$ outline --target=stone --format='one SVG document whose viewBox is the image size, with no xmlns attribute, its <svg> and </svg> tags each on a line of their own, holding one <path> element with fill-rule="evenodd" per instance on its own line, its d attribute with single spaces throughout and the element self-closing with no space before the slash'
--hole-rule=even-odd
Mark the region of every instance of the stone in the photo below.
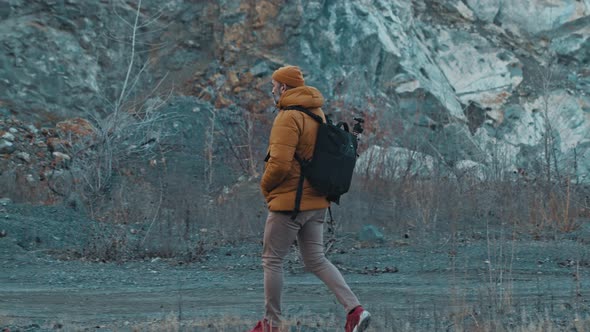
<svg viewBox="0 0 590 332">
<path fill-rule="evenodd" d="M 89 36 L 85 35 L 82 35 L 80 39 L 80 46 L 85 49 L 88 50 L 92 50 L 93 43 Z"/>
<path fill-rule="evenodd" d="M 377 243 L 383 243 L 385 240 L 385 238 L 381 231 L 375 226 L 371 225 L 364 225 L 360 231 L 358 235 L 358 237 L 359 241 Z"/>
<path fill-rule="evenodd" d="M 56 159 L 68 161 L 72 158 L 70 156 L 64 153 L 58 152 L 53 152 L 52 154 Z"/>
<path fill-rule="evenodd" d="M 33 125 L 31 124 L 27 125 L 26 127 L 31 133 L 36 134 L 40 131 Z"/>
<path fill-rule="evenodd" d="M 0 139 L 0 154 L 9 154 L 13 153 L 16 149 L 16 148 L 13 143 L 7 140 L 2 139 L 1 141 Z"/>
<path fill-rule="evenodd" d="M 5 198 L 0 198 L 0 205 L 5 206 L 11 204 L 12 204 L 12 200 L 10 198 L 4 197 Z"/>
<path fill-rule="evenodd" d="M 215 107 L 218 108 L 224 108 L 230 106 L 232 103 L 231 99 L 227 98 L 224 94 L 220 92 L 220 94 L 219 92 L 215 101 Z"/>
<path fill-rule="evenodd" d="M 16 134 L 18 131 L 16 128 L 12 127 L 10 129 L 9 127 L 9 132 L 13 134 Z"/>
<path fill-rule="evenodd" d="M 233 88 L 239 84 L 239 79 L 237 73 L 234 71 L 230 71 L 228 74 L 228 81 Z"/>
<path fill-rule="evenodd" d="M 11 142 L 14 142 L 15 138 L 15 137 L 12 133 L 8 132 L 5 132 L 2 136 L 2 138 Z"/>
<path fill-rule="evenodd" d="M 31 159 L 29 153 L 20 151 L 16 155 L 16 157 L 28 163 L 30 163 Z"/>
<path fill-rule="evenodd" d="M 68 155 L 60 152 L 53 152 L 52 155 L 54 158 L 53 164 L 56 169 L 63 168 L 67 168 L 71 159 L 72 158 Z"/>
<path fill-rule="evenodd" d="M 29 185 L 33 185 L 37 183 L 37 182 L 32 174 L 27 174 L 26 177 L 27 183 L 29 183 Z"/>
<path fill-rule="evenodd" d="M 413 92 L 420 88 L 420 82 L 417 80 L 411 80 L 406 82 L 405 82 L 398 85 L 395 90 L 398 94 Z"/>
</svg>

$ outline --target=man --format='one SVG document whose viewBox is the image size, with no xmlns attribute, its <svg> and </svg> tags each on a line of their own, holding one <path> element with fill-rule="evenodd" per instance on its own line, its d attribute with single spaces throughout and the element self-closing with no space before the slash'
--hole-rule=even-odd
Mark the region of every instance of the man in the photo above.
<svg viewBox="0 0 590 332">
<path fill-rule="evenodd" d="M 281 300 L 283 281 L 283 260 L 296 238 L 306 269 L 312 272 L 325 283 L 348 313 L 345 328 L 346 332 L 358 332 L 366 330 L 371 316 L 361 305 L 335 266 L 324 257 L 323 226 L 325 213 L 330 204 L 326 196 L 319 194 L 305 179 L 300 204 L 300 212 L 292 219 L 300 173 L 300 165 L 294 155 L 306 160 L 312 157 L 318 129 L 320 124 L 304 112 L 296 110 L 286 110 L 287 107 L 297 105 L 308 109 L 325 120 L 325 116 L 321 108 L 324 100 L 320 92 L 311 86 L 306 86 L 300 69 L 295 66 L 286 66 L 275 71 L 272 76 L 272 93 L 279 111 L 272 126 L 265 168 L 260 185 L 269 210 L 265 226 L 262 258 L 264 274 L 265 317 L 251 332 L 279 331 L 281 320 Z"/>
</svg>

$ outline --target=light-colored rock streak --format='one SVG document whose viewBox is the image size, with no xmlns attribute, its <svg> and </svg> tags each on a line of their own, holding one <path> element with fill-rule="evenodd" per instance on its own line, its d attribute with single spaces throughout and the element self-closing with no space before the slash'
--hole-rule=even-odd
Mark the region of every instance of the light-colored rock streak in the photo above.
<svg viewBox="0 0 590 332">
<path fill-rule="evenodd" d="M 440 30 L 436 41 L 437 45 L 432 45 L 432 49 L 436 50 L 435 58 L 441 69 L 455 90 L 456 94 L 464 105 L 472 101 L 477 103 L 482 107 L 494 110 L 501 108 L 514 89 L 521 83 L 523 78 L 519 60 L 511 53 L 505 50 L 493 47 L 486 39 L 477 35 L 459 31 L 450 31 Z"/>
</svg>

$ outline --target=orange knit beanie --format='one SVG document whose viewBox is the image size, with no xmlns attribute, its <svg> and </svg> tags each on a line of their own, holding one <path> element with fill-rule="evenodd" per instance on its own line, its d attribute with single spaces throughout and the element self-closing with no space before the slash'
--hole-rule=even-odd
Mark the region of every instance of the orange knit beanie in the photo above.
<svg viewBox="0 0 590 332">
<path fill-rule="evenodd" d="M 286 84 L 291 87 L 297 87 L 305 85 L 304 78 L 303 80 L 303 75 L 299 67 L 295 66 L 285 66 L 278 69 L 273 73 L 272 78 L 276 81 Z"/>
</svg>

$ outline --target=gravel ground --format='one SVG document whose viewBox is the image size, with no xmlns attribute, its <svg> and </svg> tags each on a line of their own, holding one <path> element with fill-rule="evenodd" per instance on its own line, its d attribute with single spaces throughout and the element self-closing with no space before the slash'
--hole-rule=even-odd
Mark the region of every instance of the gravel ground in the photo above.
<svg viewBox="0 0 590 332">
<path fill-rule="evenodd" d="M 90 221 L 72 211 L 57 207 L 39 207 L 7 205 L 0 212 L 0 228 L 9 231 L 0 240 L 0 326 L 6 331 L 100 330 L 107 331 L 144 330 L 243 331 L 261 317 L 263 312 L 263 286 L 260 259 L 261 243 L 255 240 L 219 244 L 208 248 L 202 260 L 188 263 L 172 258 L 155 258 L 117 262 L 84 259 L 72 254 L 83 238 L 84 227 L 71 227 L 72 223 L 83 225 Z M 564 328 L 577 317 L 586 317 L 590 312 L 590 243 L 584 227 L 578 232 L 536 240 L 523 234 L 512 240 L 502 228 L 429 240 L 400 239 L 371 244 L 356 242 L 352 234 L 342 234 L 328 258 L 341 269 L 354 291 L 373 314 L 372 331 L 417 330 L 451 330 L 479 326 L 491 321 L 508 326 L 528 323 L 526 316 L 547 319 Z M 345 317 L 339 305 L 321 282 L 305 270 L 294 252 L 285 263 L 284 317 L 293 325 L 291 330 L 332 331 L 341 329 Z"/>
</svg>

